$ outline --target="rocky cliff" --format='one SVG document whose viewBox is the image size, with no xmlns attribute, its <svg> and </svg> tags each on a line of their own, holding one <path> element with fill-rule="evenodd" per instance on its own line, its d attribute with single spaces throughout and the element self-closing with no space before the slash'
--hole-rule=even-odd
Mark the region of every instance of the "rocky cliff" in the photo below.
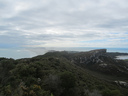
<svg viewBox="0 0 128 96">
<path fill-rule="evenodd" d="M 103 56 L 105 55 L 107 50 L 105 49 L 97 49 L 99 50 L 94 50 L 87 52 L 83 52 L 77 53 L 71 58 L 71 62 L 77 64 L 78 63 L 83 64 L 96 63 L 102 62 L 102 60 L 98 57 Z"/>
<path fill-rule="evenodd" d="M 114 76 L 113 75 L 120 77 L 120 76 L 124 76 L 124 77 L 128 75 L 128 65 L 125 61 L 121 60 L 117 60 L 112 57 L 109 55 L 108 54 L 106 49 L 96 49 L 98 50 L 93 50 L 85 52 L 72 52 L 66 51 L 58 52 L 60 51 L 50 52 L 48 53 L 43 56 L 48 56 L 52 54 L 53 55 L 58 58 L 63 57 L 67 59 L 72 63 L 70 64 L 74 64 L 83 68 L 91 70 L 95 72 L 99 72 L 103 74 L 110 75 Z"/>
<path fill-rule="evenodd" d="M 117 60 L 111 57 L 107 54 L 107 50 L 105 49 L 97 49 L 99 50 L 94 50 L 86 52 L 81 52 L 75 53 L 70 56 L 70 62 L 71 60 L 72 64 L 75 64 L 79 66 L 83 67 L 87 69 L 92 69 L 90 70 L 101 72 L 105 74 L 112 75 L 123 76 L 124 74 L 124 76 L 128 75 L 128 64 L 126 62 L 119 60 Z"/>
</svg>

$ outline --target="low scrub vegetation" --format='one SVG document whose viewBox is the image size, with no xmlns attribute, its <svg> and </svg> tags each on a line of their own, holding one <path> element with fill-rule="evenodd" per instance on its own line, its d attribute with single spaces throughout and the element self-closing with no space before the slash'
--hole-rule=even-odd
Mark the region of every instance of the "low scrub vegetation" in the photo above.
<svg viewBox="0 0 128 96">
<path fill-rule="evenodd" d="M 85 70 L 82 68 L 76 65 L 72 64 L 69 60 L 62 56 L 57 57 L 57 56 L 50 55 L 48 52 L 47 56 L 39 56 L 28 59 L 21 59 L 17 60 L 2 58 L 0 58 L 0 95 L 3 96 L 126 96 L 127 93 L 128 95 L 128 89 L 118 87 L 117 85 L 110 82 L 99 79 L 93 76 Z"/>
</svg>

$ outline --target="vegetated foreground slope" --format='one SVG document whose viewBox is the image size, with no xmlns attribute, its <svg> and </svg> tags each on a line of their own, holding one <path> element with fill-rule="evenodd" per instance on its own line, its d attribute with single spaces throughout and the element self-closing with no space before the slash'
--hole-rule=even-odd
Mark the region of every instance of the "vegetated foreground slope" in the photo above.
<svg viewBox="0 0 128 96">
<path fill-rule="evenodd" d="M 0 58 L 0 95 L 3 96 L 74 96 L 123 96 L 127 96 L 128 92 L 128 83 L 127 85 L 128 77 L 127 79 L 128 74 L 127 67 L 128 69 L 127 63 L 123 61 L 119 60 L 116 60 L 107 55 L 106 50 L 107 49 L 103 49 L 99 50 L 95 50 L 87 52 L 65 52 L 67 51 L 59 52 L 49 52 L 44 55 L 26 59 L 13 60 L 13 59 Z"/>
</svg>

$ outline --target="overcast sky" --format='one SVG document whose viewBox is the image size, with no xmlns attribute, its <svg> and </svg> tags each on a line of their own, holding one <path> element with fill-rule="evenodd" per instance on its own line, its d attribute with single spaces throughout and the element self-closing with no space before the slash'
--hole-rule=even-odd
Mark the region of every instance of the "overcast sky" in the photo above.
<svg viewBox="0 0 128 96">
<path fill-rule="evenodd" d="M 4 48 L 35 47 L 119 47 L 128 48 L 128 0 L 0 0 L 0 48 Z"/>
</svg>

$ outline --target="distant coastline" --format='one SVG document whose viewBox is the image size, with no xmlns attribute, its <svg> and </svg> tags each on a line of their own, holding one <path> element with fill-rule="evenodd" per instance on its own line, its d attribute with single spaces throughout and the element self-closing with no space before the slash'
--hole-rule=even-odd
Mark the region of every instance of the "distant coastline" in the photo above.
<svg viewBox="0 0 128 96">
<path fill-rule="evenodd" d="M 98 49 L 107 49 L 107 52 L 115 52 L 124 53 L 128 53 L 128 48 L 109 48 L 95 47 L 47 47 L 49 48 L 43 47 L 39 47 L 41 48 L 18 48 L 4 49 L 0 48 L 0 57 L 12 58 L 15 59 L 26 58 L 30 58 L 38 55 L 42 55 L 49 51 L 49 50 L 64 51 L 64 50 L 67 51 L 88 51 Z"/>
</svg>

